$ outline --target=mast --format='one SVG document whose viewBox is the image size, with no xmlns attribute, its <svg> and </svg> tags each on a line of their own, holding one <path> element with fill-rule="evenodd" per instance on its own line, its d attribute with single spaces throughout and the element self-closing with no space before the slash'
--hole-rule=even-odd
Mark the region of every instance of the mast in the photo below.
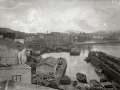
<svg viewBox="0 0 120 90">
<path fill-rule="evenodd" d="M 89 45 L 88 48 L 89 52 L 91 52 Z"/>
</svg>

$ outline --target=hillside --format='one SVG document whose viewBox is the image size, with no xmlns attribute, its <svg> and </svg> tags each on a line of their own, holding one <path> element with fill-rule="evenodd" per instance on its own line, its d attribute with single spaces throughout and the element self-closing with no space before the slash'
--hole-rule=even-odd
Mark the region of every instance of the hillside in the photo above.
<svg viewBox="0 0 120 90">
<path fill-rule="evenodd" d="M 25 37 L 23 36 L 28 34 L 23 32 L 17 31 L 15 31 L 8 28 L 0 28 L 0 35 L 3 35 L 3 39 L 4 38 L 8 37 L 6 38 L 12 38 L 12 39 L 16 37 L 23 37 L 21 36 Z"/>
<path fill-rule="evenodd" d="M 82 33 L 84 32 L 73 30 L 67 30 L 63 33 L 76 33 L 77 34 Z"/>
<path fill-rule="evenodd" d="M 23 33 L 25 32 L 16 31 L 8 28 L 4 28 L 0 27 L 0 32 L 5 32 L 14 33 L 18 34 L 16 33 Z"/>
<path fill-rule="evenodd" d="M 120 35 L 120 31 L 118 30 L 110 30 L 106 31 L 100 31 L 94 32 L 97 34 L 116 34 Z"/>
</svg>

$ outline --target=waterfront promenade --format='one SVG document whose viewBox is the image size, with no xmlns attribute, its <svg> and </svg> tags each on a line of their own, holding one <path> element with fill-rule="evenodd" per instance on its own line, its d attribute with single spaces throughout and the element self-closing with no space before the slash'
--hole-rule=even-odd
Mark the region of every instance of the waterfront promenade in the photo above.
<svg viewBox="0 0 120 90">
<path fill-rule="evenodd" d="M 97 44 L 101 44 L 114 43 L 120 43 L 120 40 L 98 40 L 94 41 L 90 41 L 86 42 L 88 41 L 84 42 L 73 42 L 73 44 L 84 45 L 88 45 Z"/>
</svg>

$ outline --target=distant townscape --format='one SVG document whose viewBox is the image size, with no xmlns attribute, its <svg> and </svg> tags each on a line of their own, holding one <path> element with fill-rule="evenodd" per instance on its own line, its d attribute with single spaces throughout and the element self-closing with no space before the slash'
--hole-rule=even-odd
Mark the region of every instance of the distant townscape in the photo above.
<svg viewBox="0 0 120 90">
<path fill-rule="evenodd" d="M 100 32 L 88 33 L 69 30 L 63 33 L 58 32 L 42 33 L 27 33 L 16 31 L 6 28 L 0 28 L 0 89 L 3 90 L 57 90 L 120 90 L 120 59 L 116 57 L 107 54 L 103 52 L 97 51 L 91 51 L 91 50 L 90 46 L 94 44 L 116 43 L 120 42 L 120 32 L 118 31 Z M 88 62 L 95 66 L 95 71 L 98 76 L 100 80 L 98 81 L 94 79 L 88 82 L 88 77 L 87 75 L 80 72 L 80 71 L 76 73 L 76 80 L 71 79 L 66 73 L 67 66 L 69 66 L 67 61 L 66 58 L 61 56 L 60 54 L 58 58 L 50 56 L 49 56 L 45 58 L 41 55 L 48 53 L 48 54 L 53 53 L 65 52 L 71 56 L 76 57 L 80 55 L 81 53 L 82 47 L 85 48 L 83 45 L 87 45 L 87 47 L 89 51 L 88 55 L 84 60 L 86 66 Z"/>
</svg>

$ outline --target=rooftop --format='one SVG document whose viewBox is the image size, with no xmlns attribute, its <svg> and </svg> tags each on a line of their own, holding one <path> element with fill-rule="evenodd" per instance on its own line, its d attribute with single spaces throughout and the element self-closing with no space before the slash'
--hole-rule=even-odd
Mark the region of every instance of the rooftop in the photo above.
<svg viewBox="0 0 120 90">
<path fill-rule="evenodd" d="M 49 65 L 53 67 L 56 65 L 57 61 L 57 59 L 53 57 L 48 57 L 44 59 L 36 65 L 36 67 L 38 66 L 45 65 L 43 64 Z"/>
<path fill-rule="evenodd" d="M 4 70 L 13 69 L 19 69 L 17 68 L 22 69 L 30 69 L 32 68 L 25 64 L 17 64 L 15 65 L 10 65 L 6 67 L 0 67 L 0 70 Z"/>
</svg>

